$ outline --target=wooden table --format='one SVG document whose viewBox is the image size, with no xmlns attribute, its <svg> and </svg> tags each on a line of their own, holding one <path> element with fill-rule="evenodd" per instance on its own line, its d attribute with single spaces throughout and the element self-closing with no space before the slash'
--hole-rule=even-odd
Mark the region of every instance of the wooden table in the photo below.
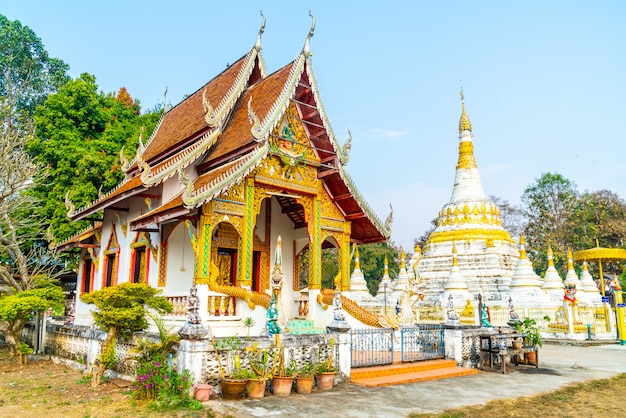
<svg viewBox="0 0 626 418">
<path fill-rule="evenodd" d="M 513 348 L 513 340 L 523 341 L 523 334 L 484 334 L 480 336 L 480 353 L 479 368 L 485 370 L 506 372 L 506 364 L 508 359 L 517 366 L 521 364 L 528 365 L 534 365 L 537 369 L 539 364 L 538 355 L 538 348 L 531 346 L 522 346 L 519 348 Z M 531 363 L 527 361 L 525 353 L 536 352 L 535 362 Z M 523 356 L 524 360 L 520 361 Z"/>
</svg>

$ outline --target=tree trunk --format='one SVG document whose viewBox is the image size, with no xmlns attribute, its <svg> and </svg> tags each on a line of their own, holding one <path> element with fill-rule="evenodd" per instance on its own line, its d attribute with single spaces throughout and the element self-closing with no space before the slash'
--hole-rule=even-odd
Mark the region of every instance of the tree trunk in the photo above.
<svg viewBox="0 0 626 418">
<path fill-rule="evenodd" d="M 20 342 L 16 338 L 12 333 L 8 332 L 4 335 L 6 345 L 8 346 L 10 356 L 13 357 L 17 355 L 18 351 L 17 347 Z"/>
<path fill-rule="evenodd" d="M 92 377 L 91 383 L 91 387 L 96 387 L 100 385 L 102 377 L 106 369 L 106 365 L 99 357 L 98 362 L 98 367 Z M 114 343 L 117 332 L 117 327 L 110 327 L 106 338 L 102 345 L 100 355 L 106 351 L 110 344 Z"/>
</svg>

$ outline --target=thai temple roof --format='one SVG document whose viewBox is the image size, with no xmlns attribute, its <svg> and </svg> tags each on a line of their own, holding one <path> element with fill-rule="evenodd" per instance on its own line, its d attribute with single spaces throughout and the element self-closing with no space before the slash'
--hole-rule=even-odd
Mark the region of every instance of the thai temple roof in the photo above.
<svg viewBox="0 0 626 418">
<path fill-rule="evenodd" d="M 254 46 L 233 64 L 174 107 L 167 109 L 144 146 L 141 136 L 136 158 L 131 162 L 121 161 L 127 177 L 115 188 L 85 207 L 75 211 L 68 201 L 68 216 L 73 220 L 83 219 L 129 197 L 150 194 L 155 204 L 148 212 L 129 222 L 131 229 L 137 229 L 189 213 L 230 187 L 239 183 L 266 158 L 270 150 L 268 141 L 289 108 L 296 108 L 311 145 L 314 160 L 307 160 L 307 164 L 317 166 L 317 174 L 330 198 L 351 223 L 351 235 L 354 242 L 362 243 L 383 241 L 390 236 L 389 226 L 382 223 L 364 200 L 343 166 L 348 160 L 349 141 L 342 148 L 338 144 L 322 104 L 310 57 L 310 38 L 314 35 L 315 19 L 302 50 L 294 60 L 271 74 L 267 75 L 261 54 L 261 36 L 264 31 L 264 20 Z M 163 182 L 177 175 L 184 191 L 163 199 Z"/>
</svg>

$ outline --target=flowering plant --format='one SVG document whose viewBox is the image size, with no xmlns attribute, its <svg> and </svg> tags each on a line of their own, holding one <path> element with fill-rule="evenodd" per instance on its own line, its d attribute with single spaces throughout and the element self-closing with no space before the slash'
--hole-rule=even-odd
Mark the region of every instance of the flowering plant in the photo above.
<svg viewBox="0 0 626 418">
<path fill-rule="evenodd" d="M 189 394 L 192 383 L 191 373 L 186 369 L 180 374 L 175 370 L 171 370 L 168 364 L 163 359 L 163 357 L 157 355 L 148 360 L 142 361 L 137 369 L 137 382 L 134 388 L 133 394 L 136 399 L 152 401 L 156 401 L 161 408 L 166 407 L 175 407 L 184 406 L 192 403 L 192 399 Z"/>
</svg>

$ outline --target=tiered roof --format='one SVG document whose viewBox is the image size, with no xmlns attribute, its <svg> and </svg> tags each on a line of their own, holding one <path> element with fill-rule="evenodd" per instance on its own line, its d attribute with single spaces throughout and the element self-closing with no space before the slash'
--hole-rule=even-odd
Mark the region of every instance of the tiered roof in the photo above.
<svg viewBox="0 0 626 418">
<path fill-rule="evenodd" d="M 69 214 L 71 220 L 79 220 L 132 196 L 148 191 L 153 195 L 160 196 L 160 185 L 168 178 L 178 175 L 185 190 L 147 213 L 129 222 L 131 229 L 137 230 L 191 213 L 198 207 L 242 180 L 269 154 L 268 138 L 291 104 L 297 107 L 312 147 L 320 161 L 317 178 L 322 180 L 325 190 L 347 219 L 352 222 L 352 239 L 359 243 L 383 241 L 391 234 L 364 201 L 343 166 L 349 158 L 340 149 L 323 108 L 312 69 L 308 47 L 314 28 L 314 22 L 303 49 L 294 61 L 270 75 L 266 75 L 260 51 L 261 28 L 256 44 L 248 53 L 175 107 L 166 112 L 146 145 L 139 147 L 136 159 L 125 165 L 127 178 L 115 189 L 86 207 Z M 198 177 L 189 181 L 184 176 L 185 169 L 194 166 Z"/>
</svg>

